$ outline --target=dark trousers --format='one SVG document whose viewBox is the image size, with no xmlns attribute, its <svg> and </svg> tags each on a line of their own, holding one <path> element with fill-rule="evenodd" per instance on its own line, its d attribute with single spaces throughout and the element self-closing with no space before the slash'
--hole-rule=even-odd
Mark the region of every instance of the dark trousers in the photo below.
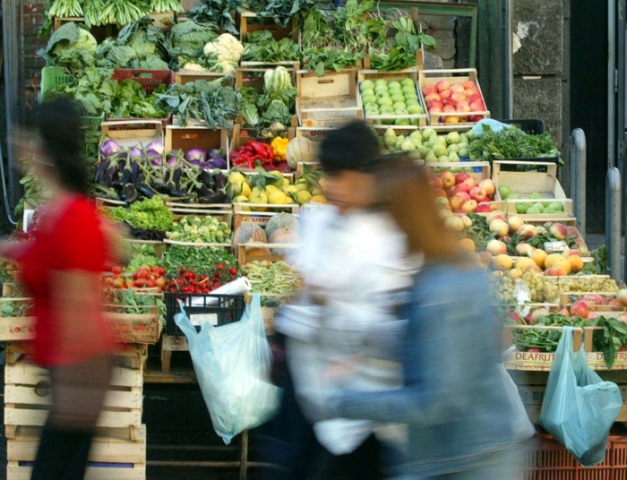
<svg viewBox="0 0 627 480">
<path fill-rule="evenodd" d="M 31 480 L 83 480 L 88 461 L 88 457 L 93 436 L 93 431 L 80 431 L 64 430 L 54 427 L 46 426 L 43 431 L 32 474 Z"/>
<path fill-rule="evenodd" d="M 273 374 L 276 383 L 283 389 L 282 400 L 278 413 L 271 423 L 268 437 L 263 440 L 262 453 L 264 462 L 280 467 L 280 469 L 263 469 L 259 480 L 382 480 L 380 461 L 380 446 L 373 434 L 356 450 L 350 454 L 337 456 L 332 454 L 317 441 L 312 426 L 304 416 L 297 402 L 293 383 L 290 373 L 281 356 L 275 353 L 275 357 L 280 365 L 274 365 Z"/>
</svg>

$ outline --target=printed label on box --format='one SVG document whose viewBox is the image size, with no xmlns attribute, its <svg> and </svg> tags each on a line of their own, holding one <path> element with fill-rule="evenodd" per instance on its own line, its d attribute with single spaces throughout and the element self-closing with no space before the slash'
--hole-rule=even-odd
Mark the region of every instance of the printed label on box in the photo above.
<svg viewBox="0 0 627 480">
<path fill-rule="evenodd" d="M 548 253 L 552 253 L 561 252 L 565 251 L 569 249 L 568 245 L 563 241 L 558 241 L 556 242 L 545 242 L 544 246 L 544 250 Z"/>
</svg>

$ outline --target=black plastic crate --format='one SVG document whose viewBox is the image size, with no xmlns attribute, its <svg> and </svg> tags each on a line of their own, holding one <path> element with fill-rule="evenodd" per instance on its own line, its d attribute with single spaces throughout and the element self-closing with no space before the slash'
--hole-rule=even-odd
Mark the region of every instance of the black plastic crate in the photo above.
<svg viewBox="0 0 627 480">
<path fill-rule="evenodd" d="M 545 124 L 543 120 L 539 119 L 508 119 L 506 120 L 498 120 L 502 123 L 512 125 L 520 129 L 525 133 L 532 135 L 536 135 L 544 133 L 545 129 Z"/>
<path fill-rule="evenodd" d="M 178 300 L 182 301 L 186 312 L 193 324 L 194 317 L 205 316 L 202 321 L 209 321 L 213 324 L 219 326 L 235 322 L 240 320 L 242 316 L 246 305 L 244 295 L 193 294 L 187 293 L 166 293 L 164 294 L 166 306 L 166 322 L 165 333 L 171 335 L 183 335 L 183 333 L 176 324 L 174 320 L 174 316 L 181 311 Z M 198 332 L 200 327 L 196 326 Z"/>
</svg>

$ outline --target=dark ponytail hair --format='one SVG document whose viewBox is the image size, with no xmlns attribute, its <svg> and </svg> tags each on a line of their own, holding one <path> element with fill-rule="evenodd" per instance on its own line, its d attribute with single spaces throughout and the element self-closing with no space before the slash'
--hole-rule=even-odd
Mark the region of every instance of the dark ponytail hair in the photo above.
<svg viewBox="0 0 627 480">
<path fill-rule="evenodd" d="M 68 97 L 56 97 L 51 100 L 43 102 L 38 108 L 37 123 L 37 128 L 42 139 L 45 152 L 52 161 L 57 172 L 62 186 L 72 192 L 87 195 L 89 180 L 89 169 L 81 154 L 83 148 L 83 138 L 81 113 L 75 101 Z"/>
</svg>

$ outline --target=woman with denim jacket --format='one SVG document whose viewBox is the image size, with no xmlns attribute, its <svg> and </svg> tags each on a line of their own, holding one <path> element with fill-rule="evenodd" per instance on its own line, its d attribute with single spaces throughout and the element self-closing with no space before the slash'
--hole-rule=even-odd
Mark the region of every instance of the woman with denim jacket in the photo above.
<svg viewBox="0 0 627 480">
<path fill-rule="evenodd" d="M 515 478 L 514 437 L 512 425 L 513 411 L 506 394 L 497 366 L 500 361 L 500 348 L 487 275 L 459 251 L 456 239 L 444 228 L 427 173 L 408 159 L 400 159 L 380 173 L 378 187 L 389 212 L 406 236 L 410 251 L 424 254 L 424 267 L 416 276 L 404 317 L 409 320 L 401 351 L 404 374 L 404 387 L 394 390 L 369 392 L 344 389 L 330 395 L 323 416 L 407 424 L 409 439 L 406 459 L 391 467 L 394 479 L 467 480 L 509 480 Z"/>
</svg>

